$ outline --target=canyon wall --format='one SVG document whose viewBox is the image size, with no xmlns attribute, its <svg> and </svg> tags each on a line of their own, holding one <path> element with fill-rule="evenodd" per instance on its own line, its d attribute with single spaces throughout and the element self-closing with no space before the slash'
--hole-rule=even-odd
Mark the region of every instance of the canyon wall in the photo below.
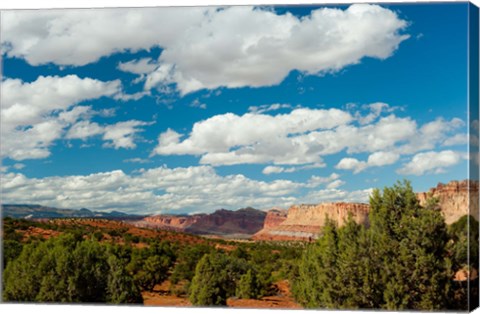
<svg viewBox="0 0 480 314">
<path fill-rule="evenodd" d="M 266 216 L 265 219 L 263 227 L 265 229 L 270 229 L 275 227 L 279 225 L 284 222 L 287 218 L 288 211 L 287 210 L 279 209 L 272 209 L 268 211 Z"/>
<path fill-rule="evenodd" d="M 447 224 L 451 224 L 458 220 L 462 216 L 470 214 L 478 220 L 479 218 L 479 198 L 478 181 L 462 180 L 464 181 L 452 181 L 446 184 L 439 183 L 436 188 L 431 188 L 428 192 L 418 193 L 416 194 L 422 206 L 425 205 L 428 198 L 433 197 L 437 198 L 439 202 L 438 205 L 444 217 Z"/>
<path fill-rule="evenodd" d="M 313 205 L 292 205 L 288 210 L 272 209 L 267 212 L 249 208 L 232 211 L 222 209 L 210 214 L 184 215 L 183 216 L 161 215 L 148 217 L 134 223 L 139 226 L 199 234 L 226 235 L 236 234 L 251 235 L 254 240 L 296 240 L 311 241 L 317 238 L 325 222 L 326 217 L 336 222 L 339 226 L 343 225 L 350 214 L 357 223 L 368 226 L 369 204 L 341 202 L 337 203 L 325 203 Z M 438 206 L 449 225 L 470 212 L 478 221 L 479 215 L 478 196 L 478 182 L 466 181 L 452 181 L 446 184 L 440 184 L 426 192 L 416 193 L 422 207 L 426 204 L 428 198 L 433 197 L 438 199 Z"/>
<path fill-rule="evenodd" d="M 224 235 L 231 234 L 243 234 L 250 235 L 254 234 L 263 228 L 264 223 L 267 213 L 251 208 L 246 208 L 233 211 L 222 209 L 218 210 L 213 213 L 209 214 L 183 215 L 179 216 L 169 215 L 157 215 L 148 217 L 134 223 L 137 227 L 144 227 L 198 234 Z"/>
<path fill-rule="evenodd" d="M 368 215 L 369 207 L 367 204 L 355 203 L 342 203 L 325 203 L 314 205 L 294 205 L 288 209 L 287 218 L 281 223 L 277 225 L 265 228 L 252 237 L 256 240 L 312 240 L 317 238 L 322 228 L 325 224 L 327 218 L 333 220 L 340 226 L 347 220 L 349 215 L 358 223 L 368 226 Z"/>
<path fill-rule="evenodd" d="M 136 227 L 142 227 L 155 228 L 165 230 L 182 232 L 197 222 L 201 219 L 203 215 L 181 215 L 177 216 L 173 215 L 157 215 L 153 216 L 145 217 L 143 220 L 135 222 Z"/>
<path fill-rule="evenodd" d="M 277 241 L 294 240 L 311 241 L 317 238 L 322 228 L 325 224 L 325 220 L 326 216 L 335 221 L 339 226 L 343 225 L 349 214 L 352 214 L 353 219 L 358 223 L 368 226 L 369 222 L 368 218 L 369 208 L 369 204 L 347 203 L 326 203 L 315 205 L 294 205 L 288 209 L 287 216 L 279 225 L 271 222 L 266 223 L 264 228 L 252 237 L 256 240 L 272 240 Z M 465 180 L 463 181 L 452 181 L 446 184 L 441 183 L 427 192 L 416 193 L 421 205 L 425 206 L 428 198 L 433 197 L 438 198 L 438 208 L 444 217 L 447 224 L 452 224 L 465 215 L 469 214 L 479 220 L 479 205 L 478 182 L 474 181 Z M 275 213 L 270 214 L 270 211 L 267 217 L 271 216 L 274 217 Z"/>
</svg>

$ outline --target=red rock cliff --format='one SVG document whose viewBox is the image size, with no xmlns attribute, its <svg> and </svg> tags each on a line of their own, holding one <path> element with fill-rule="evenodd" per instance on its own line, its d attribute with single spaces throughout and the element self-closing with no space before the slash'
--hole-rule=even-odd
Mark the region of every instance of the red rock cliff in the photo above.
<svg viewBox="0 0 480 314">
<path fill-rule="evenodd" d="M 279 225 L 287 219 L 287 210 L 277 209 L 272 209 L 267 212 L 263 227 L 265 229 L 270 229 L 275 227 Z"/>
<path fill-rule="evenodd" d="M 368 226 L 368 222 L 369 204 L 341 203 L 327 203 L 315 205 L 294 205 L 288 209 L 287 217 L 281 224 L 266 227 L 252 237 L 257 240 L 311 240 L 317 238 L 321 230 L 325 223 L 325 217 L 327 216 L 341 226 L 351 212 L 355 221 Z M 428 198 L 433 196 L 439 200 L 438 205 L 447 224 L 453 223 L 466 214 L 470 214 L 478 220 L 479 218 L 479 204 L 478 181 L 472 181 L 466 180 L 462 181 L 452 181 L 446 184 L 439 184 L 428 192 L 416 193 L 422 207 Z"/>
<path fill-rule="evenodd" d="M 462 180 L 464 181 L 452 181 L 446 184 L 439 183 L 436 188 L 431 188 L 428 192 L 416 193 L 421 205 L 426 205 L 426 200 L 430 197 L 436 197 L 439 201 L 439 206 L 447 224 L 453 223 L 463 216 L 469 214 L 476 218 L 478 221 L 479 217 L 479 204 L 478 181 Z"/>
<path fill-rule="evenodd" d="M 288 209 L 287 218 L 279 225 L 264 229 L 253 236 L 254 240 L 309 240 L 316 239 L 325 223 L 327 217 L 335 222 L 340 226 L 344 224 L 350 214 L 355 221 L 360 224 L 368 225 L 368 215 L 369 207 L 367 204 L 355 203 L 345 203 L 325 203 L 314 205 L 294 205 Z"/>
<path fill-rule="evenodd" d="M 199 234 L 217 234 L 221 235 L 230 234 L 246 234 L 250 235 L 255 233 L 262 229 L 266 215 L 265 212 L 251 208 L 246 208 L 235 211 L 222 209 L 210 214 L 202 214 L 177 216 L 173 215 L 158 215 L 144 218 L 144 219 L 135 223 L 136 226 L 154 228 Z"/>
</svg>

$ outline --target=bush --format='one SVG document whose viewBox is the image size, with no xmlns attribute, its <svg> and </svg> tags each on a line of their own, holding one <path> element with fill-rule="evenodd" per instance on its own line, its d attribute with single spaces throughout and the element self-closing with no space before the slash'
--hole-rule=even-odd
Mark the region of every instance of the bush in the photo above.
<svg viewBox="0 0 480 314">
<path fill-rule="evenodd" d="M 56 238 L 52 238 L 44 242 L 25 245 L 20 255 L 14 260 L 8 263 L 4 273 L 4 284 L 3 297 L 5 301 L 35 302 L 111 302 L 115 303 L 124 302 L 140 302 L 138 290 L 134 285 L 131 277 L 126 271 L 123 263 L 114 256 L 95 240 L 78 240 L 74 235 L 68 234 Z"/>
<path fill-rule="evenodd" d="M 246 273 L 246 265 L 245 261 L 229 258 L 227 255 L 219 253 L 212 253 L 203 256 L 197 265 L 195 273 L 191 283 L 189 298 L 193 305 L 210 306 L 226 305 L 227 298 L 235 295 L 236 289 L 236 284 L 244 273 Z"/>
<path fill-rule="evenodd" d="M 385 188 L 382 193 L 375 189 L 370 199 L 370 226 L 368 230 L 358 225 L 350 218 L 345 226 L 338 228 L 331 222 L 323 229 L 323 234 L 315 244 L 308 247 L 302 256 L 297 269 L 298 277 L 294 282 L 293 292 L 297 300 L 303 305 L 309 308 L 367 308 L 395 310 L 409 309 L 426 310 L 435 310 L 446 309 L 448 302 L 449 279 L 452 275 L 448 268 L 449 262 L 445 249 L 447 239 L 446 226 L 440 212 L 431 208 L 423 208 L 419 205 L 416 195 L 408 182 L 396 184 L 393 188 Z"/>
</svg>

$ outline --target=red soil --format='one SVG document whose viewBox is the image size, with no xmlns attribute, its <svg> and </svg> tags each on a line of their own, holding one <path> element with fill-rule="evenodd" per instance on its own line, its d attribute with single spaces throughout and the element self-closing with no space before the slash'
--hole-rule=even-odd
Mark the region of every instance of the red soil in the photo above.
<svg viewBox="0 0 480 314">
<path fill-rule="evenodd" d="M 268 308 L 291 309 L 301 309 L 301 306 L 294 301 L 291 295 L 288 281 L 284 280 L 276 283 L 276 285 L 279 291 L 277 295 L 264 297 L 258 300 L 230 298 L 227 301 L 227 306 L 237 308 Z M 170 282 L 166 281 L 160 285 L 156 285 L 153 292 L 144 292 L 142 293 L 144 300 L 144 305 L 151 306 L 161 306 L 184 307 L 192 306 L 187 297 L 185 296 L 174 296 L 169 293 Z"/>
</svg>

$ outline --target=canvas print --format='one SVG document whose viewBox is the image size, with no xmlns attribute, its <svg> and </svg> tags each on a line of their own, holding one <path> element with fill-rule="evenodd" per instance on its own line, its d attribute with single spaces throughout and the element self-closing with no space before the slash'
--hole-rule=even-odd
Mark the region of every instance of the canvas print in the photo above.
<svg viewBox="0 0 480 314">
<path fill-rule="evenodd" d="M 214 6 L 82 9 L 2 10 L 1 15 L 1 191 L 2 242 L 1 299 L 3 303 L 130 305 L 174 307 L 455 311 L 472 311 L 479 302 L 478 97 L 478 7 L 468 2 L 408 3 Z"/>
</svg>

